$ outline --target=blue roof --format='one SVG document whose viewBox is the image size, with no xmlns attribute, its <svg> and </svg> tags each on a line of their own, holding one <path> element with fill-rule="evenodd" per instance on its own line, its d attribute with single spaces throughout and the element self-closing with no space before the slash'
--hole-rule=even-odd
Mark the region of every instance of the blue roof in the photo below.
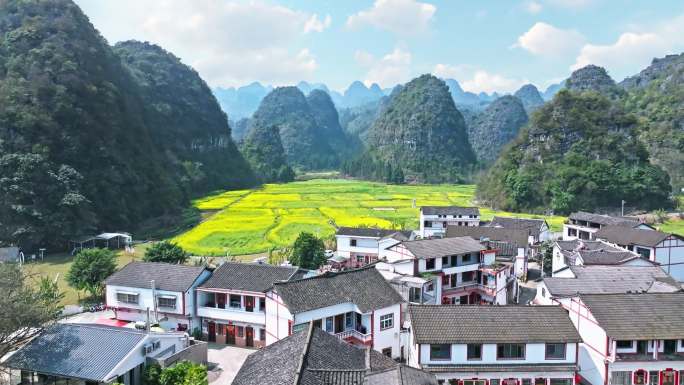
<svg viewBox="0 0 684 385">
<path fill-rule="evenodd" d="M 57 324 L 48 328 L 26 345 L 11 356 L 3 365 L 9 368 L 27 370 L 62 377 L 68 377 L 101 382 L 106 380 L 108 375 L 146 336 L 144 332 L 131 329 L 89 324 Z"/>
</svg>

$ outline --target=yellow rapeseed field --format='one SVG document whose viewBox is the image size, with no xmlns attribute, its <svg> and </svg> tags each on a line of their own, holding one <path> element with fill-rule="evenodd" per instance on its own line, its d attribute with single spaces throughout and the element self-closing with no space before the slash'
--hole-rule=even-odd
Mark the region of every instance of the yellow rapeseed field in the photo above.
<svg viewBox="0 0 684 385">
<path fill-rule="evenodd" d="M 214 214 L 192 229 L 174 238 L 183 248 L 196 255 L 235 256 L 265 252 L 274 247 L 291 246 L 300 232 L 305 231 L 324 237 L 333 235 L 335 226 L 366 226 L 386 228 L 418 228 L 418 207 L 426 205 L 471 205 L 475 190 L 475 185 L 389 185 L 380 183 L 334 179 L 316 179 L 284 184 L 268 184 L 258 189 L 223 192 L 196 200 L 193 204 L 199 209 Z M 483 219 L 487 220 L 496 215 L 513 216 L 517 214 L 481 209 Z M 564 217 L 545 217 L 554 231 L 558 231 L 561 227 Z"/>
</svg>

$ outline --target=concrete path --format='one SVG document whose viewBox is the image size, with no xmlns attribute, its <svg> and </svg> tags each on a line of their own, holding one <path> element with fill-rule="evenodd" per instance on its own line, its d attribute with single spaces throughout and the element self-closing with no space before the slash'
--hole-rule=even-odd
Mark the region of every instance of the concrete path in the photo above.
<svg viewBox="0 0 684 385">
<path fill-rule="evenodd" d="M 210 343 L 208 347 L 208 356 L 209 366 L 208 379 L 210 384 L 223 385 L 230 385 L 232 381 L 248 356 L 257 350 L 251 349 L 247 349 L 233 346 Z"/>
</svg>

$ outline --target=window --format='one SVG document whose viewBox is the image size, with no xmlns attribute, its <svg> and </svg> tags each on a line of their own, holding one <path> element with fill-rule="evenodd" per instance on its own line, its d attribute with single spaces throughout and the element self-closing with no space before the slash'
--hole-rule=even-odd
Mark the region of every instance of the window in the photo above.
<svg viewBox="0 0 684 385">
<path fill-rule="evenodd" d="M 571 236 L 577 236 L 577 230 L 573 228 L 568 228 L 568 235 Z"/>
<path fill-rule="evenodd" d="M 242 326 L 237 326 L 237 337 L 243 337 L 244 335 L 244 327 Z"/>
<path fill-rule="evenodd" d="M 380 330 L 384 330 L 389 329 L 393 327 L 393 319 L 394 313 L 389 313 L 391 314 L 386 314 L 381 316 L 380 319 Z"/>
<path fill-rule="evenodd" d="M 467 264 L 465 263 L 470 263 L 472 259 L 472 255 L 470 254 L 466 254 L 462 256 L 462 263 Z"/>
<path fill-rule="evenodd" d="M 266 333 L 265 329 L 261 328 L 259 330 L 259 340 L 261 341 L 265 341 L 266 337 Z"/>
<path fill-rule="evenodd" d="M 432 227 L 432 222 L 430 221 L 424 221 L 424 227 Z"/>
<path fill-rule="evenodd" d="M 332 317 L 327 317 L 326 320 L 326 331 L 331 332 L 333 331 L 333 326 L 334 318 Z"/>
<path fill-rule="evenodd" d="M 469 282 L 475 280 L 475 272 L 473 271 L 469 271 L 467 272 L 463 272 L 462 275 L 462 282 Z"/>
<path fill-rule="evenodd" d="M 176 297 L 174 296 L 159 296 L 158 295 L 157 300 L 158 307 L 175 309 L 176 305 Z"/>
<path fill-rule="evenodd" d="M 345 314 L 345 328 L 348 330 L 353 328 L 354 322 L 354 314 L 353 312 L 349 312 Z"/>
<path fill-rule="evenodd" d="M 680 370 L 679 373 L 679 385 L 684 385 L 684 370 Z"/>
<path fill-rule="evenodd" d="M 647 372 L 644 370 L 638 370 L 634 372 L 634 384 L 637 385 L 644 385 L 646 384 L 647 376 Z"/>
<path fill-rule="evenodd" d="M 421 293 L 421 289 L 416 287 L 410 287 L 409 290 L 409 302 L 416 303 L 420 303 Z"/>
<path fill-rule="evenodd" d="M 231 293 L 230 298 L 230 307 L 233 308 L 241 308 L 241 296 L 237 295 L 232 295 Z"/>
<path fill-rule="evenodd" d="M 498 379 L 492 379 L 489 381 L 489 385 L 500 385 L 501 381 Z"/>
<path fill-rule="evenodd" d="M 561 360 L 565 359 L 566 355 L 566 343 L 546 343 L 546 354 L 545 358 L 548 360 Z"/>
<path fill-rule="evenodd" d="M 501 360 L 506 359 L 512 360 L 517 359 L 525 359 L 525 344 L 497 344 L 497 359 Z"/>
<path fill-rule="evenodd" d="M 546 378 L 535 378 L 534 383 L 534 385 L 546 385 Z"/>
<path fill-rule="evenodd" d="M 629 371 L 613 371 L 611 374 L 611 384 L 614 385 L 631 385 L 631 372 Z"/>
<path fill-rule="evenodd" d="M 531 379 L 525 378 L 526 379 L 522 379 L 522 385 L 531 385 Z"/>
<path fill-rule="evenodd" d="M 557 379 L 551 378 L 549 382 L 550 382 L 550 385 L 572 385 L 573 383 L 572 379 L 568 378 L 564 378 L 560 379 L 556 378 Z"/>
<path fill-rule="evenodd" d="M 486 385 L 486 380 L 482 379 L 482 380 L 473 379 L 471 380 L 463 380 L 462 383 L 464 385 Z"/>
<path fill-rule="evenodd" d="M 263 297 L 262 296 L 259 300 L 259 307 L 261 312 L 265 312 L 266 306 L 266 299 Z"/>
<path fill-rule="evenodd" d="M 451 344 L 438 344 L 436 345 L 430 345 L 430 360 L 451 360 Z"/>
<path fill-rule="evenodd" d="M 659 382 L 659 371 L 650 371 L 649 374 L 649 384 L 653 384 L 652 385 L 660 383 Z"/>
<path fill-rule="evenodd" d="M 633 346 L 633 341 L 629 340 L 618 340 L 617 342 L 616 340 L 616 345 L 617 349 L 631 349 Z"/>
<path fill-rule="evenodd" d="M 352 239 L 350 240 L 350 244 L 352 247 L 356 247 L 357 245 L 357 241 L 356 239 Z"/>
<path fill-rule="evenodd" d="M 449 264 L 449 258 L 448 256 L 444 256 L 443 258 L 442 256 L 442 268 L 447 267 Z"/>
<path fill-rule="evenodd" d="M 678 340 L 664 340 L 664 348 L 663 350 L 664 354 L 675 354 L 677 350 L 677 348 Z"/>
<path fill-rule="evenodd" d="M 431 259 L 426 259 L 426 270 L 430 270 L 435 269 L 435 258 L 429 258 Z"/>
<path fill-rule="evenodd" d="M 392 349 L 390 348 L 385 348 L 381 351 L 384 356 L 391 358 L 392 356 Z"/>
<path fill-rule="evenodd" d="M 482 358 L 482 345 L 480 344 L 467 344 L 467 359 L 470 360 L 481 360 Z"/>
<path fill-rule="evenodd" d="M 134 304 L 138 304 L 138 301 L 139 295 L 135 293 L 124 293 L 118 292 L 120 293 L 116 293 L 117 299 L 117 301 L 121 303 Z"/>
</svg>

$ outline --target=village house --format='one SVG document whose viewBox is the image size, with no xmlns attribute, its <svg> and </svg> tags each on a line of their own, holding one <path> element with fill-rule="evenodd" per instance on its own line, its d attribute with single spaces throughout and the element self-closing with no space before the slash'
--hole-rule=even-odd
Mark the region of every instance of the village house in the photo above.
<svg viewBox="0 0 684 385">
<path fill-rule="evenodd" d="M 428 288 L 433 288 L 437 281 L 438 277 L 427 277 L 415 276 L 412 274 L 404 274 L 397 272 L 392 263 L 381 262 L 375 264 L 376 268 L 390 285 L 402 296 L 404 302 L 416 304 L 437 304 L 436 299 L 430 292 L 434 293 L 434 288 L 428 292 Z"/>
<path fill-rule="evenodd" d="M 488 249 L 479 242 L 470 237 L 426 239 L 402 242 L 383 251 L 382 256 L 383 261 L 390 265 L 392 272 L 430 279 L 424 290 L 429 296 L 437 299 L 437 303 L 450 304 L 505 304 L 516 295 L 517 285 L 513 264 L 496 261 L 495 250 Z"/>
<path fill-rule="evenodd" d="M 264 347 L 266 342 L 266 292 L 273 287 L 273 283 L 302 277 L 302 271 L 295 267 L 283 267 L 264 264 L 236 263 L 227 262 L 219 266 L 208 280 L 196 288 L 197 301 L 197 314 L 202 320 L 202 332 L 203 338 L 210 342 L 248 347 Z"/>
<path fill-rule="evenodd" d="M 21 385 L 89 385 L 118 383 L 124 385 L 141 385 L 143 369 L 148 363 L 156 363 L 164 367 L 180 360 L 186 360 L 201 364 L 207 364 L 207 347 L 205 343 L 191 340 L 186 333 L 175 332 L 165 333 L 153 333 L 141 330 L 89 324 L 72 324 L 58 323 L 47 328 L 39 335 L 15 352 L 0 364 L 11 371 L 11 377 L 19 380 Z"/>
<path fill-rule="evenodd" d="M 164 263 L 140 262 L 131 262 L 105 280 L 106 290 L 106 306 L 114 311 L 116 319 L 124 321 L 139 322 L 147 322 L 149 309 L 151 323 L 157 323 L 166 330 L 190 331 L 201 326 L 196 316 L 194 289 L 200 284 L 210 277 L 210 272 L 203 267 L 199 267 Z"/>
<path fill-rule="evenodd" d="M 409 340 L 409 365 L 435 374 L 440 383 L 454 385 L 571 385 L 576 384 L 578 346 L 581 340 L 566 311 L 557 306 L 444 306 L 410 305 L 409 310 L 411 325 Z"/>
<path fill-rule="evenodd" d="M 369 265 L 365 267 L 336 273 L 328 272 L 314 277 L 275 283 L 273 288 L 266 293 L 266 344 L 269 345 L 307 327 L 308 323 L 352 344 L 370 347 L 391 358 L 398 358 L 402 356 L 401 341 L 401 314 L 402 298 L 373 266 Z"/>
<path fill-rule="evenodd" d="M 545 219 L 510 217 L 495 216 L 488 225 L 490 227 L 525 230 L 529 237 L 529 244 L 532 245 L 537 244 L 551 240 L 552 236 L 548 224 Z"/>
<path fill-rule="evenodd" d="M 543 305 L 559 305 L 571 312 L 574 303 L 578 301 L 581 294 L 610 294 L 682 292 L 682 285 L 656 265 L 647 266 L 611 265 L 576 265 L 565 268 L 563 276 L 547 277 L 537 286 L 537 292 L 533 303 Z"/>
<path fill-rule="evenodd" d="M 585 240 L 594 240 L 594 233 L 607 226 L 618 226 L 624 228 L 639 228 L 648 230 L 653 228 L 635 219 L 622 217 L 616 217 L 579 211 L 571 214 L 563 227 L 563 231 L 562 240 L 569 240 L 578 239 Z"/>
<path fill-rule="evenodd" d="M 655 230 L 649 230 L 638 228 L 625 228 L 609 226 L 601 229 L 594 234 L 595 238 L 602 240 L 616 246 L 633 252 L 648 260 L 650 260 L 660 264 L 665 271 L 680 281 L 684 281 L 684 237 Z"/>
<path fill-rule="evenodd" d="M 424 206 L 420 208 L 419 224 L 420 224 L 419 234 L 421 238 L 428 238 L 445 236 L 447 225 L 462 226 L 480 226 L 480 217 L 479 208 L 475 207 L 443 206 Z"/>
<path fill-rule="evenodd" d="M 490 249 L 496 250 L 496 260 L 513 263 L 515 266 L 515 273 L 517 277 L 523 277 L 527 275 L 528 261 L 532 253 L 530 246 L 530 240 L 527 229 L 517 228 L 492 227 L 482 226 L 474 227 L 456 226 L 447 226 L 446 238 L 470 236 L 484 244 L 488 245 Z"/>
<path fill-rule="evenodd" d="M 643 266 L 647 267 L 655 265 L 655 263 L 635 253 L 599 240 L 588 240 L 575 239 L 571 240 L 559 240 L 554 243 L 552 255 L 552 277 L 568 275 L 567 267 L 584 265 Z"/>
<path fill-rule="evenodd" d="M 570 318 L 584 341 L 579 357 L 580 375 L 593 385 L 681 385 L 684 372 L 684 294 L 680 292 L 670 293 L 591 294 L 581 294 L 579 299 L 571 302 Z"/>
<path fill-rule="evenodd" d="M 408 366 L 402 365 L 374 350 L 366 347 L 361 348 L 348 344 L 309 323 L 301 330 L 248 356 L 233 381 L 232 385 L 300 384 L 313 385 L 438 385 L 434 375 Z"/>
<path fill-rule="evenodd" d="M 409 240 L 414 238 L 413 231 L 403 231 L 386 229 L 366 228 L 340 227 L 336 233 L 336 251 L 334 256 L 328 259 L 328 264 L 338 270 L 361 267 L 376 262 L 378 259 L 380 248 L 385 248 L 405 240 Z"/>
</svg>

